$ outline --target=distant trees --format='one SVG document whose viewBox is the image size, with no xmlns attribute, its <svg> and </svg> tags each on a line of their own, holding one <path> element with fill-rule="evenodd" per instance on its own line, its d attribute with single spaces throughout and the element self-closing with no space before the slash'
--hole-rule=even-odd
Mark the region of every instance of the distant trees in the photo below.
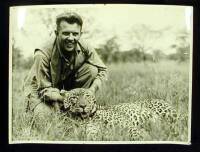
<svg viewBox="0 0 200 152">
<path fill-rule="evenodd" d="M 113 62 L 113 60 L 118 60 L 117 58 L 119 57 L 115 56 L 113 59 L 114 53 L 115 55 L 118 51 L 119 53 L 119 46 L 116 42 L 116 37 L 114 36 L 107 40 L 105 44 L 101 45 L 99 49 L 97 49 L 97 51 L 100 55 L 104 62 L 109 63 Z"/>
<path fill-rule="evenodd" d="M 185 31 L 180 31 L 177 36 L 177 42 L 175 48 L 176 46 L 176 52 L 178 57 L 178 61 L 181 62 L 188 60 L 189 58 L 190 45 L 189 40 L 189 33 L 188 33 Z"/>
<path fill-rule="evenodd" d="M 12 45 L 12 65 L 13 69 L 17 69 L 21 68 L 24 69 L 28 69 L 32 66 L 33 62 L 33 56 L 30 56 L 26 58 L 23 56 L 22 51 L 19 47 L 16 47 L 14 38 L 12 41 L 13 42 Z"/>
<path fill-rule="evenodd" d="M 171 53 L 168 57 L 168 59 L 174 60 L 177 60 L 179 62 L 183 62 L 188 60 L 189 59 L 190 51 L 189 33 L 188 32 L 184 30 L 180 30 L 180 32 L 179 30 L 176 36 L 176 39 L 175 44 L 171 45 L 171 48 L 175 48 L 176 50 L 176 52 L 172 54 Z"/>
<path fill-rule="evenodd" d="M 169 30 L 166 28 L 167 29 L 157 30 L 158 31 L 153 30 L 146 25 L 141 25 L 140 27 L 138 26 L 132 29 L 132 30 L 129 35 L 129 39 L 132 43 L 132 47 L 133 48 L 128 51 L 126 51 L 120 50 L 120 46 L 118 40 L 117 42 L 117 37 L 113 37 L 107 41 L 102 45 L 100 47 L 97 51 L 101 56 L 104 61 L 104 62 L 108 63 L 115 62 L 142 62 L 146 61 L 159 62 L 159 61 L 168 59 L 169 60 L 174 60 L 179 62 L 183 62 L 188 60 L 189 59 L 190 49 L 189 34 L 186 30 L 182 30 L 178 31 L 177 32 L 175 36 L 174 44 L 171 45 L 171 49 L 175 49 L 177 51 L 168 55 L 164 54 L 163 50 L 159 48 L 160 47 L 155 45 L 155 42 L 162 38 L 161 37 L 164 31 Z"/>
<path fill-rule="evenodd" d="M 12 66 L 13 68 L 17 68 L 21 66 L 22 64 L 22 54 L 20 49 L 14 46 L 16 45 L 12 44 L 12 51 L 13 51 L 12 55 L 13 53 L 12 58 Z"/>
<path fill-rule="evenodd" d="M 143 62 L 145 57 L 145 61 L 150 61 L 157 62 L 161 59 L 158 59 L 161 57 L 160 53 L 158 57 L 156 56 L 154 61 L 154 56 L 152 54 L 141 52 L 141 51 L 137 49 L 133 49 L 128 51 L 113 51 L 111 54 L 110 51 L 103 50 L 103 48 L 100 49 L 97 49 L 98 54 L 101 56 L 102 60 L 106 63 L 111 63 L 115 62 L 113 63 L 122 62 Z"/>
<path fill-rule="evenodd" d="M 155 49 L 157 50 L 153 50 L 152 54 L 152 58 L 153 62 L 158 62 L 166 57 L 166 55 L 159 49 Z"/>
</svg>

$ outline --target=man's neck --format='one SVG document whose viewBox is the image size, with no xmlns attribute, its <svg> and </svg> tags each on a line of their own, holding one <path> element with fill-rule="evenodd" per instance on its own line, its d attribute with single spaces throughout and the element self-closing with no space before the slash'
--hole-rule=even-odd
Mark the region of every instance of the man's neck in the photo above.
<svg viewBox="0 0 200 152">
<path fill-rule="evenodd" d="M 72 56 L 76 55 L 75 54 L 75 51 L 68 52 L 66 51 L 64 52 L 63 53 L 64 57 L 69 60 L 73 57 Z"/>
</svg>

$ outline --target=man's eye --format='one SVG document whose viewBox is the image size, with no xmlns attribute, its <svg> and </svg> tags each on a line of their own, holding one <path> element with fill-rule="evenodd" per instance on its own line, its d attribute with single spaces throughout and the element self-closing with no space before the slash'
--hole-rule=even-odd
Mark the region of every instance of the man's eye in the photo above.
<svg viewBox="0 0 200 152">
<path fill-rule="evenodd" d="M 78 33 L 73 33 L 73 36 L 78 36 Z"/>
<path fill-rule="evenodd" d="M 63 35 L 68 36 L 71 34 L 68 32 L 63 32 Z"/>
</svg>

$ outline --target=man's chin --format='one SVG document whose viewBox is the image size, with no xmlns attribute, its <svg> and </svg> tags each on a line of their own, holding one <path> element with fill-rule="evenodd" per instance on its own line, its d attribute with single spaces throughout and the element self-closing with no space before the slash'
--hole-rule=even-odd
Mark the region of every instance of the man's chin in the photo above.
<svg viewBox="0 0 200 152">
<path fill-rule="evenodd" d="M 74 51 L 74 47 L 65 47 L 65 51 L 67 52 L 71 52 Z"/>
</svg>

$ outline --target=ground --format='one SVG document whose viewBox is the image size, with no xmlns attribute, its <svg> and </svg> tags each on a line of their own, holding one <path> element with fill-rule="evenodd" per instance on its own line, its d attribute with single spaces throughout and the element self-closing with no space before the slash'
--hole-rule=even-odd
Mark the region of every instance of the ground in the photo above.
<svg viewBox="0 0 200 152">
<path fill-rule="evenodd" d="M 151 137 L 147 139 L 142 139 L 140 140 L 163 141 L 188 141 L 188 123 L 189 89 L 189 67 L 188 63 L 178 63 L 170 61 L 164 61 L 166 62 L 152 63 L 128 63 L 112 64 L 108 66 L 109 70 L 109 79 L 104 88 L 97 95 L 97 100 L 99 104 L 104 105 L 118 104 L 124 102 L 135 102 L 147 99 L 162 99 L 172 105 L 183 118 L 184 119 L 179 120 L 173 131 L 164 123 L 154 122 L 147 128 Z M 68 141 L 87 140 L 86 135 L 77 128 L 76 129 L 76 124 L 69 120 L 60 119 L 60 117 L 55 115 L 56 116 L 46 119 L 52 119 L 48 123 L 38 128 L 33 127 L 31 119 L 31 114 L 26 114 L 24 108 L 25 106 L 22 88 L 23 79 L 29 70 L 21 69 L 13 69 L 13 80 L 12 115 L 12 129 L 13 133 L 12 140 L 37 140 Z M 102 140 L 128 140 L 125 133 L 120 135 L 120 136 L 113 131 L 109 136 L 102 136 Z"/>
</svg>

